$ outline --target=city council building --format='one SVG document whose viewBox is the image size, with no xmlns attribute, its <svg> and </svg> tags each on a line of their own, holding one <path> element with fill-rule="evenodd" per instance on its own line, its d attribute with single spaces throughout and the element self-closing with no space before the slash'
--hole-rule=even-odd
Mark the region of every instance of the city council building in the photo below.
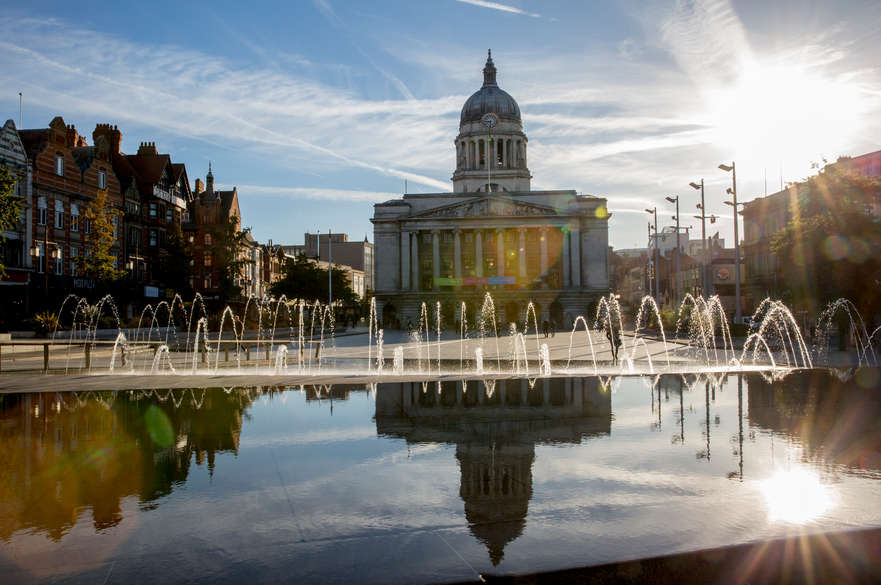
<svg viewBox="0 0 881 585">
<path fill-rule="evenodd" d="M 440 301 L 443 320 L 449 327 L 461 319 L 461 305 L 464 301 L 470 327 L 474 327 L 486 293 L 492 294 L 500 329 L 515 321 L 521 330 L 529 301 L 534 303 L 540 325 L 545 319 L 559 327 L 569 327 L 578 315 L 585 315 L 598 299 L 609 292 L 608 212 L 606 198 L 576 194 L 575 190 L 531 191 L 531 174 L 527 164 L 527 140 L 517 102 L 497 85 L 495 65 L 490 54 L 483 71 L 484 85 L 465 102 L 461 112 L 452 192 L 409 194 L 374 206 L 375 272 L 377 309 L 384 327 L 414 327 L 419 321 L 421 302 L 427 302 L 433 316 L 435 303 Z"/>
</svg>

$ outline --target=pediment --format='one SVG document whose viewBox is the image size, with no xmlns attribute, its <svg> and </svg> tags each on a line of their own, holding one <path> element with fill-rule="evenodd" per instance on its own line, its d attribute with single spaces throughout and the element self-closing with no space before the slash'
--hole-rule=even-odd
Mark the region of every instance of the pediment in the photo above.
<svg viewBox="0 0 881 585">
<path fill-rule="evenodd" d="M 487 217 L 516 217 L 539 216 L 556 216 L 557 212 L 553 207 L 498 197 L 478 197 L 462 202 L 443 206 L 431 209 L 412 215 L 411 218 L 454 218 Z"/>
</svg>

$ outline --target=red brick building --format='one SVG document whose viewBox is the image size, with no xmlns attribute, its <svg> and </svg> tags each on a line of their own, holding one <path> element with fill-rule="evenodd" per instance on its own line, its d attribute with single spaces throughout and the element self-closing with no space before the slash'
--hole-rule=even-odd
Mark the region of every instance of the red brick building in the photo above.
<svg viewBox="0 0 881 585">
<path fill-rule="evenodd" d="M 236 187 L 231 190 L 215 190 L 213 173 L 209 163 L 209 169 L 204 186 L 200 179 L 196 179 L 193 199 L 190 208 L 190 223 L 185 226 L 185 231 L 192 247 L 193 255 L 193 266 L 191 272 L 191 287 L 207 299 L 218 297 L 220 280 L 219 275 L 217 257 L 215 249 L 217 233 L 226 222 L 233 220 L 236 232 L 241 231 L 241 215 Z"/>
<path fill-rule="evenodd" d="M 84 219 L 86 209 L 100 191 L 106 191 L 108 204 L 121 211 L 123 207 L 119 181 L 114 171 L 111 150 L 104 139 L 90 147 L 73 125 L 67 125 L 59 115 L 51 121 L 48 128 L 24 130 L 19 132 L 32 167 L 32 224 L 33 244 L 29 253 L 33 256 L 37 277 L 31 281 L 34 287 L 41 289 L 50 307 L 69 293 L 87 294 L 95 282 L 80 277 L 76 258 L 89 253 L 85 237 L 91 233 L 91 224 Z M 114 249 L 119 264 L 121 251 L 118 244 Z"/>
</svg>

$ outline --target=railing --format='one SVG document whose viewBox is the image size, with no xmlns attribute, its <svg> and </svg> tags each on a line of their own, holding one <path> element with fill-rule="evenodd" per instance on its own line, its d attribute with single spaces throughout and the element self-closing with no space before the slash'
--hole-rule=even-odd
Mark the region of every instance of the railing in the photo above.
<svg viewBox="0 0 881 585">
<path fill-rule="evenodd" d="M 147 351 L 151 351 L 155 357 L 163 343 L 153 341 L 120 343 L 104 340 L 85 341 L 51 340 L 16 340 L 12 341 L 0 341 L 0 373 L 3 373 L 4 347 L 25 348 L 25 353 L 18 356 L 23 357 L 38 357 L 42 351 L 42 372 L 48 373 L 50 362 L 50 348 L 65 349 L 68 353 L 66 357 L 70 358 L 70 351 L 81 351 L 84 361 L 84 369 L 90 369 L 92 364 L 93 350 L 104 348 L 108 349 L 118 346 L 123 366 L 128 365 L 128 359 L 134 354 Z M 224 351 L 223 363 L 230 363 L 230 350 L 240 346 L 244 351 L 244 361 L 251 362 L 252 346 L 256 345 L 254 361 L 260 363 L 260 344 L 264 345 L 265 361 L 271 364 L 271 354 L 273 347 L 285 346 L 297 342 L 275 342 L 268 340 L 259 340 L 250 339 L 241 341 L 231 340 L 209 341 L 200 343 L 198 350 L 201 364 L 208 364 L 208 351 Z M 313 359 L 318 361 L 323 343 L 319 340 L 304 340 L 304 345 L 314 345 Z M 175 344 L 173 353 L 182 353 L 190 349 L 183 350 L 179 344 Z M 301 360 L 306 358 L 305 346 L 300 353 Z M 34 348 L 32 352 L 28 352 L 27 348 Z"/>
</svg>

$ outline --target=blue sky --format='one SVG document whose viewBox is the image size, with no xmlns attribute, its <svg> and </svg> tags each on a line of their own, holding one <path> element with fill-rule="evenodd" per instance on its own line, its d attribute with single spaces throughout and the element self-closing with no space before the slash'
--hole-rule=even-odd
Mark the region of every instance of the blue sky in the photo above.
<svg viewBox="0 0 881 585">
<path fill-rule="evenodd" d="M 210 159 L 219 185 L 238 185 L 244 220 L 260 241 L 301 243 L 303 232 L 330 229 L 372 239 L 372 204 L 402 194 L 405 178 L 411 192 L 449 190 L 460 106 L 479 87 L 487 48 L 492 47 L 501 86 L 519 100 L 528 137 L 533 188 L 572 189 L 609 198 L 611 244 L 620 248 L 645 245 L 646 206 L 658 205 L 670 223 L 665 194 L 681 195 L 684 224 L 695 224 L 691 211 L 698 197 L 687 182 L 706 178 L 708 211 L 729 217 L 715 227 L 730 241 L 730 214 L 721 201 L 729 178 L 715 166 L 736 158 L 741 201 L 776 189 L 781 182 L 806 177 L 812 162 L 881 149 L 881 77 L 875 57 L 881 49 L 881 4 L 874 2 L 730 2 L 719 0 L 610 3 L 458 0 L 363 2 L 334 0 L 290 2 L 15 3 L 4 7 L 0 19 L 0 114 L 18 121 L 18 91 L 24 92 L 24 128 L 43 127 L 57 114 L 89 136 L 97 122 L 116 123 L 123 132 L 123 151 L 132 152 L 147 139 L 187 166 L 191 180 L 206 173 Z"/>
</svg>

